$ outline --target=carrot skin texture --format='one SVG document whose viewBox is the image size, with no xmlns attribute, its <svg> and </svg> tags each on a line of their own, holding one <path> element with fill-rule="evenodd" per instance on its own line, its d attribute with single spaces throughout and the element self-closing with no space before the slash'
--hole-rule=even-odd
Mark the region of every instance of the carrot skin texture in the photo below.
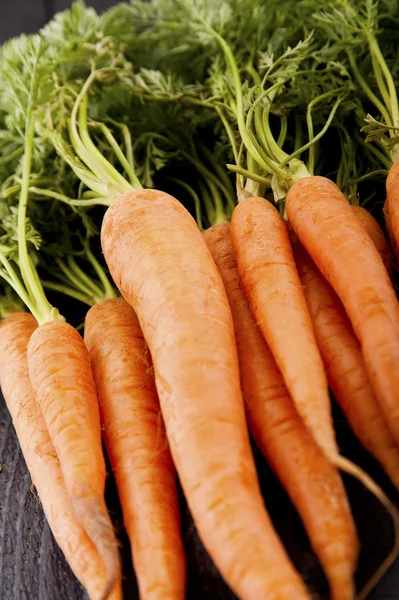
<svg viewBox="0 0 399 600">
<path fill-rule="evenodd" d="M 172 455 L 191 511 L 204 544 L 224 577 L 239 597 L 246 600 L 295 598 L 299 600 L 310 597 L 290 562 L 274 530 L 263 504 L 249 441 L 241 392 L 232 318 L 221 279 L 204 240 L 194 220 L 179 202 L 167 194 L 154 190 L 141 190 L 120 198 L 106 213 L 101 232 L 103 252 L 114 281 L 127 301 L 135 310 L 153 359 L 157 389 Z"/>
<path fill-rule="evenodd" d="M 103 559 L 109 575 L 104 594 L 106 598 L 120 576 L 119 553 L 117 543 L 104 498 L 106 472 L 104 457 L 102 452 L 100 423 L 98 403 L 88 352 L 82 338 L 74 328 L 65 322 L 53 321 L 40 326 L 33 332 L 28 345 L 28 361 L 31 383 L 51 438 L 59 458 L 65 482 L 74 512 Z"/>
<path fill-rule="evenodd" d="M 384 207 L 384 211 L 387 228 L 393 250 L 398 260 L 399 228 L 399 161 L 396 161 L 389 170 L 386 182 L 386 189 L 387 195 Z"/>
<path fill-rule="evenodd" d="M 376 220 L 371 214 L 370 212 L 363 207 L 359 206 L 352 206 L 353 211 L 358 220 L 364 228 L 367 233 L 372 240 L 382 259 L 391 279 L 393 274 L 392 259 L 391 251 L 387 240 L 380 226 Z"/>
<path fill-rule="evenodd" d="M 66 488 L 59 461 L 31 387 L 28 371 L 27 348 L 30 337 L 37 327 L 37 322 L 29 313 L 16 313 L 5 319 L 0 326 L 0 380 L 3 394 L 12 417 L 22 451 L 33 482 L 40 498 L 46 516 L 54 536 L 73 572 L 87 590 L 91 600 L 101 600 L 106 574 L 103 563 L 90 540 L 74 515 Z M 120 580 L 109 599 L 121 600 Z"/>
<path fill-rule="evenodd" d="M 314 335 L 313 328 L 294 260 L 287 226 L 277 209 L 269 202 L 260 197 L 250 197 L 240 202 L 233 212 L 231 223 L 231 232 L 240 276 L 253 313 L 260 329 L 274 357 L 297 409 L 315 440 L 328 456 L 334 456 L 338 454 L 333 427 L 328 387 L 323 365 Z"/>
<path fill-rule="evenodd" d="M 142 600 L 183 600 L 185 587 L 185 558 L 180 529 L 180 520 L 175 472 L 160 416 L 160 409 L 149 355 L 138 320 L 133 310 L 124 299 L 118 298 L 104 301 L 91 308 L 86 315 L 84 338 L 89 351 L 98 394 L 103 435 L 116 481 L 124 517 L 125 526 L 131 542 L 133 559 L 140 592 Z"/>
<path fill-rule="evenodd" d="M 228 222 L 211 227 L 203 234 L 222 276 L 232 312 L 235 328 L 242 384 L 249 427 L 254 439 L 290 496 L 304 523 L 314 549 L 320 560 L 329 580 L 333 600 L 354 599 L 353 573 L 356 567 L 358 552 L 358 542 L 355 528 L 340 475 L 335 467 L 331 465 L 309 433 L 297 412 L 272 355 L 255 321 L 240 280 Z"/>
<path fill-rule="evenodd" d="M 342 301 L 356 335 L 361 343 L 362 351 L 373 387 L 395 442 L 399 444 L 399 372 L 397 368 L 399 361 L 399 306 L 386 269 L 372 241 L 359 223 L 346 199 L 335 184 L 326 178 L 315 176 L 302 179 L 293 185 L 286 197 L 286 208 L 289 221 L 297 237 Z"/>
<path fill-rule="evenodd" d="M 395 444 L 372 388 L 359 343 L 339 298 L 301 246 L 297 244 L 294 250 L 299 273 L 314 326 L 316 337 L 324 362 L 330 387 L 336 399 L 344 413 L 352 429 L 362 444 L 380 463 L 394 484 L 399 490 L 399 451 Z"/>
</svg>

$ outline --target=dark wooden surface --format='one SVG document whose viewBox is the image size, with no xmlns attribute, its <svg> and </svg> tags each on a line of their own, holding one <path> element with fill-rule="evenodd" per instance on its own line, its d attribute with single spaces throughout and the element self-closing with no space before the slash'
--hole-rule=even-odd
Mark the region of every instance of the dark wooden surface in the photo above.
<svg viewBox="0 0 399 600">
<path fill-rule="evenodd" d="M 0 600 L 81 600 L 88 598 L 72 574 L 52 536 L 37 497 L 30 487 L 31 483 L 5 403 L 0 395 L 0 551 Z M 255 450 L 255 455 L 266 505 L 294 563 L 317 598 L 323 600 L 328 598 L 327 587 L 319 565 L 312 552 L 298 517 L 281 487 L 260 455 Z M 389 518 L 377 502 L 357 482 L 344 478 L 358 527 L 362 545 L 357 583 L 362 584 L 376 567 L 387 552 L 392 542 L 392 530 Z M 221 579 L 199 540 L 183 497 L 181 497 L 182 528 L 188 559 L 187 600 L 230 600 L 234 598 Z M 57 11 L 71 6 L 68 0 L 0 0 L 0 42 L 22 32 L 29 33 L 37 30 Z M 399 498 L 377 466 L 358 445 L 349 431 L 339 412 L 335 409 L 337 434 L 343 453 L 368 469 L 399 506 Z M 126 600 L 137 599 L 137 590 L 131 565 L 129 544 L 123 529 L 114 483 L 110 475 L 107 488 L 107 499 L 121 542 L 124 567 L 124 589 Z M 398 560 L 370 596 L 370 600 L 399 600 L 399 563 Z M 87 4 L 94 6 L 100 10 L 112 5 L 113 0 L 88 0 Z"/>
</svg>

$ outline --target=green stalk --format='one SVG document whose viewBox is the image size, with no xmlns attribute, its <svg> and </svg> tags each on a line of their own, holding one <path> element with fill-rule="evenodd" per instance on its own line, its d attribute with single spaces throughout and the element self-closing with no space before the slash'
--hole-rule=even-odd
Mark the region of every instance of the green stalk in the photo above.
<svg viewBox="0 0 399 600">
<path fill-rule="evenodd" d="M 240 174 L 244 177 L 251 179 L 263 185 L 270 187 L 272 182 L 271 178 L 266 178 L 259 175 L 241 167 L 230 164 L 225 165 L 230 171 L 235 172 Z"/>
<path fill-rule="evenodd" d="M 69 268 L 76 276 L 82 283 L 82 284 L 87 286 L 87 290 L 91 289 L 91 291 L 95 296 L 101 297 L 102 291 L 100 287 L 96 285 L 96 283 L 91 280 L 88 276 L 79 266 L 76 262 L 73 256 L 67 256 L 67 263 Z"/>
<path fill-rule="evenodd" d="M 56 263 L 60 269 L 77 290 L 81 292 L 85 295 L 89 297 L 93 297 L 93 294 L 91 293 L 90 286 L 88 286 L 80 280 L 72 270 L 60 259 L 56 259 Z M 96 302 L 102 299 L 100 296 L 95 298 Z"/>
<path fill-rule="evenodd" d="M 281 124 L 279 136 L 277 140 L 277 144 L 281 149 L 284 144 L 287 135 L 288 127 L 288 121 L 286 116 L 282 116 L 280 120 Z"/>
<path fill-rule="evenodd" d="M 233 131 L 224 114 L 222 110 L 217 106 L 217 111 L 220 118 L 227 134 L 232 150 L 235 162 L 238 166 L 239 162 L 239 154 L 237 148 L 236 140 L 235 140 Z"/>
<path fill-rule="evenodd" d="M 367 83 L 360 71 L 358 67 L 355 59 L 351 51 L 347 52 L 351 68 L 354 74 L 357 81 L 364 92 L 369 99 L 374 105 L 380 113 L 383 118 L 388 125 L 391 121 L 390 115 L 386 108 L 383 104 L 370 88 Z"/>
<path fill-rule="evenodd" d="M 85 248 L 87 258 L 91 264 L 103 286 L 105 300 L 106 299 L 116 298 L 117 296 L 113 287 L 110 283 L 108 278 L 104 270 L 91 251 L 87 244 Z"/>
<path fill-rule="evenodd" d="M 114 151 L 119 161 L 129 177 L 131 185 L 138 187 L 141 187 L 141 184 L 129 162 L 123 153 L 120 147 L 112 133 L 109 129 L 105 124 L 101 124 L 100 128 L 110 145 Z"/>
<path fill-rule="evenodd" d="M 91 307 L 94 303 L 94 299 L 89 296 L 87 296 L 68 286 L 45 280 L 42 280 L 43 287 L 50 290 L 58 292 L 71 297 Z"/>
<path fill-rule="evenodd" d="M 0 252 L 0 261 L 4 267 L 4 271 L 0 271 L 3 278 L 14 290 L 18 295 L 32 314 L 35 314 L 35 306 L 26 290 L 24 288 L 11 264 L 8 260 L 3 253 L 3 246 Z"/>
<path fill-rule="evenodd" d="M 296 150 L 283 161 L 280 166 L 284 166 L 292 160 L 310 148 L 314 144 L 320 140 L 324 135 L 328 129 L 340 104 L 344 100 L 343 96 L 341 96 L 335 102 L 327 120 L 324 126 L 320 132 L 311 140 L 305 144 L 300 148 Z"/>
<path fill-rule="evenodd" d="M 388 172 L 388 170 L 382 169 L 378 169 L 358 177 L 349 179 L 348 181 L 353 184 L 357 184 L 367 180 L 374 177 L 381 175 L 381 176 L 386 177 Z"/>
<path fill-rule="evenodd" d="M 283 151 L 279 144 L 275 140 L 271 132 L 269 121 L 270 110 L 272 105 L 270 103 L 263 111 L 262 120 L 264 129 L 266 133 L 269 145 L 270 148 L 273 154 L 279 162 L 283 161 L 287 157 L 287 153 Z"/>
<path fill-rule="evenodd" d="M 259 149 L 259 145 L 255 143 L 249 134 L 246 127 L 244 105 L 241 80 L 238 67 L 230 47 L 226 40 L 204 22 L 206 28 L 215 38 L 221 47 L 227 62 L 232 73 L 235 91 L 237 111 L 237 122 L 241 138 L 248 150 L 261 167 L 267 171 L 279 169 L 277 165 L 269 159 L 264 160 Z"/>
<path fill-rule="evenodd" d="M 215 220 L 215 216 L 216 212 L 213 203 L 211 195 L 206 185 L 202 181 L 198 181 L 198 185 L 200 192 L 201 198 L 205 208 L 205 213 L 208 221 L 208 225 L 213 225 Z"/>
<path fill-rule="evenodd" d="M 29 191 L 38 195 L 58 200 L 71 206 L 79 206 L 86 207 L 98 205 L 110 206 L 112 204 L 112 200 L 108 198 L 100 197 L 96 195 L 93 199 L 83 200 L 75 200 L 68 197 L 62 194 L 53 191 L 35 187 L 36 186 L 29 186 Z"/>
<path fill-rule="evenodd" d="M 388 87 L 390 101 L 389 105 L 391 110 L 392 122 L 393 127 L 399 127 L 399 109 L 398 98 L 395 84 L 393 80 L 392 75 L 381 52 L 380 48 L 376 40 L 373 38 L 370 42 L 373 51 L 379 64 Z"/>
<path fill-rule="evenodd" d="M 202 218 L 201 207 L 201 202 L 199 196 L 191 186 L 185 182 L 177 178 L 170 177 L 169 179 L 179 185 L 189 193 L 193 200 L 195 209 L 196 221 L 200 230 L 203 231 L 204 229 Z"/>
<path fill-rule="evenodd" d="M 381 95 L 386 107 L 390 107 L 390 95 L 387 87 L 386 87 L 382 71 L 375 55 L 373 54 L 371 55 L 374 75 L 376 79 L 377 85 Z M 391 116 L 387 125 L 393 125 L 392 117 Z"/>
<path fill-rule="evenodd" d="M 88 131 L 87 118 L 87 93 L 81 100 L 79 110 L 79 132 L 81 141 L 85 149 L 85 153 L 89 158 L 88 165 L 97 176 L 108 181 L 113 185 L 121 188 L 121 193 L 131 191 L 131 187 L 126 180 L 110 163 L 107 159 L 105 159 L 92 140 Z M 141 187 L 140 183 L 137 187 Z"/>
<path fill-rule="evenodd" d="M 34 268 L 32 264 L 28 253 L 26 237 L 26 222 L 28 198 L 29 183 L 31 168 L 34 133 L 33 103 L 32 101 L 36 79 L 37 62 L 32 73 L 27 112 L 22 173 L 22 178 L 18 208 L 18 217 L 17 232 L 19 263 L 21 275 L 25 285 L 28 295 L 33 302 L 35 309 L 32 313 L 40 324 L 50 318 L 59 318 L 58 311 L 55 311 L 47 300 Z"/>
</svg>

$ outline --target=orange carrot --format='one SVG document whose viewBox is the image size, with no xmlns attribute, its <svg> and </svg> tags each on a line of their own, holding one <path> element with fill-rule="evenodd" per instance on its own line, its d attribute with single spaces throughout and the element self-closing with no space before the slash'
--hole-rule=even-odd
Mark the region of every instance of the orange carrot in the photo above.
<svg viewBox="0 0 399 600">
<path fill-rule="evenodd" d="M 76 576 L 88 592 L 90 599 L 97 600 L 102 599 L 106 575 L 104 565 L 89 538 L 73 514 L 57 455 L 51 442 L 39 408 L 36 402 L 28 374 L 27 349 L 29 339 L 37 327 L 35 319 L 27 313 L 18 313 L 8 317 L 0 324 L 0 379 L 3 393 L 14 424 L 25 460 L 34 484 L 41 500 L 44 511 L 56 540 Z M 109 599 L 116 600 L 121 599 L 120 580 Z"/>
<path fill-rule="evenodd" d="M 228 223 L 212 226 L 203 234 L 222 277 L 232 312 L 236 335 L 242 384 L 249 427 L 257 445 L 264 454 L 290 496 L 304 523 L 314 550 L 318 556 L 330 583 L 331 597 L 336 600 L 350 599 L 354 597 L 353 578 L 358 552 L 358 540 L 343 486 L 337 470 L 331 465 L 312 438 L 298 414 L 285 386 L 282 376 L 257 325 L 241 285 Z"/>
<path fill-rule="evenodd" d="M 249 197 L 238 204 L 233 213 L 231 223 L 232 240 L 234 245 L 240 277 L 259 327 L 270 348 L 297 409 L 314 438 L 327 456 L 335 458 L 338 454 L 332 420 L 328 386 L 323 365 L 314 335 L 313 328 L 293 256 L 287 227 L 279 212 L 270 202 L 258 197 Z"/>
<path fill-rule="evenodd" d="M 185 580 L 185 558 L 181 535 L 175 471 L 165 436 L 150 358 L 137 318 L 132 308 L 122 298 L 102 301 L 88 311 L 85 322 L 85 341 L 89 351 L 98 394 L 104 439 L 116 481 L 124 517 L 124 521 L 131 543 L 134 566 L 142 599 L 177 600 L 184 598 Z"/>
<path fill-rule="evenodd" d="M 372 388 L 359 343 L 340 300 L 332 288 L 322 275 L 312 260 L 300 245 L 296 244 L 294 250 L 297 265 L 314 328 L 317 342 L 321 352 L 326 369 L 329 385 L 355 434 L 363 445 L 380 463 L 396 487 L 399 488 L 399 451 L 392 437 Z"/>
<path fill-rule="evenodd" d="M 387 240 L 381 228 L 376 219 L 372 216 L 370 212 L 363 207 L 359 206 L 352 206 L 352 209 L 355 215 L 375 245 L 384 263 L 391 278 L 392 278 L 392 257 L 390 248 Z"/>
<path fill-rule="evenodd" d="M 393 250 L 398 259 L 397 250 L 399 242 L 399 161 L 395 161 L 389 171 L 386 181 L 386 187 L 387 195 L 384 208 L 385 218 L 388 232 Z"/>
<path fill-rule="evenodd" d="M 106 211 L 101 232 L 103 251 L 114 281 L 137 315 L 153 359 L 156 384 L 171 451 L 187 500 L 203 542 L 226 580 L 241 599 L 248 600 L 294 598 L 298 600 L 309 597 L 303 583 L 291 564 L 266 512 L 260 491 L 248 436 L 241 390 L 232 318 L 222 281 L 204 240 L 194 220 L 178 201 L 165 193 L 153 190 L 140 190 L 123 195 Z"/>
<path fill-rule="evenodd" d="M 113 528 L 104 499 L 105 477 L 105 464 L 102 451 L 99 413 L 97 397 L 88 354 L 82 338 L 74 328 L 62 321 L 51 321 L 35 329 L 28 344 L 28 361 L 31 383 L 46 424 L 52 442 L 59 458 L 65 482 L 74 512 L 97 549 L 107 568 L 107 576 L 103 592 L 104 597 L 108 596 L 120 575 L 119 554 Z"/>
<path fill-rule="evenodd" d="M 395 442 L 399 444 L 399 372 L 397 366 L 399 362 L 399 305 L 382 260 L 372 241 L 358 221 L 344 196 L 333 182 L 323 177 L 309 177 L 300 180 L 293 185 L 286 198 L 286 207 L 289 221 L 297 237 L 342 301 L 360 343 L 373 387 Z"/>
</svg>

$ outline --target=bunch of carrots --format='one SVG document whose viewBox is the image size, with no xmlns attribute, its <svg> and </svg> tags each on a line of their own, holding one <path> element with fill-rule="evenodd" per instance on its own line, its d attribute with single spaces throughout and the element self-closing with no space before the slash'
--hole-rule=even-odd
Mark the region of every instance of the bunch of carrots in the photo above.
<svg viewBox="0 0 399 600">
<path fill-rule="evenodd" d="M 298 511 L 327 579 L 332 600 L 364 599 L 399 554 L 399 515 L 392 501 L 367 473 L 339 452 L 331 412 L 330 389 L 357 438 L 399 490 L 399 305 L 395 287 L 399 241 L 399 143 L 398 60 L 395 41 L 384 33 L 395 29 L 396 13 L 367 0 L 343 0 L 326 3 L 322 13 L 312 0 L 264 3 L 260 0 L 132 0 L 99 15 L 79 1 L 36 34 L 9 41 L 0 51 L 0 216 L 0 276 L 1 280 L 0 383 L 28 468 L 54 536 L 74 572 L 93 600 L 122 598 L 119 548 L 104 498 L 106 471 L 102 440 L 114 473 L 141 597 L 145 600 L 185 598 L 186 562 L 181 534 L 176 478 L 177 474 L 201 539 L 228 586 L 243 600 L 306 600 L 312 596 L 289 557 L 265 508 L 249 438 L 259 447 Z M 392 519 L 394 542 L 391 552 L 358 593 L 354 583 L 360 542 L 340 471 L 355 477 L 384 505 Z M 73 297 L 78 315 L 86 305 L 83 336 L 59 311 Z"/>
</svg>

